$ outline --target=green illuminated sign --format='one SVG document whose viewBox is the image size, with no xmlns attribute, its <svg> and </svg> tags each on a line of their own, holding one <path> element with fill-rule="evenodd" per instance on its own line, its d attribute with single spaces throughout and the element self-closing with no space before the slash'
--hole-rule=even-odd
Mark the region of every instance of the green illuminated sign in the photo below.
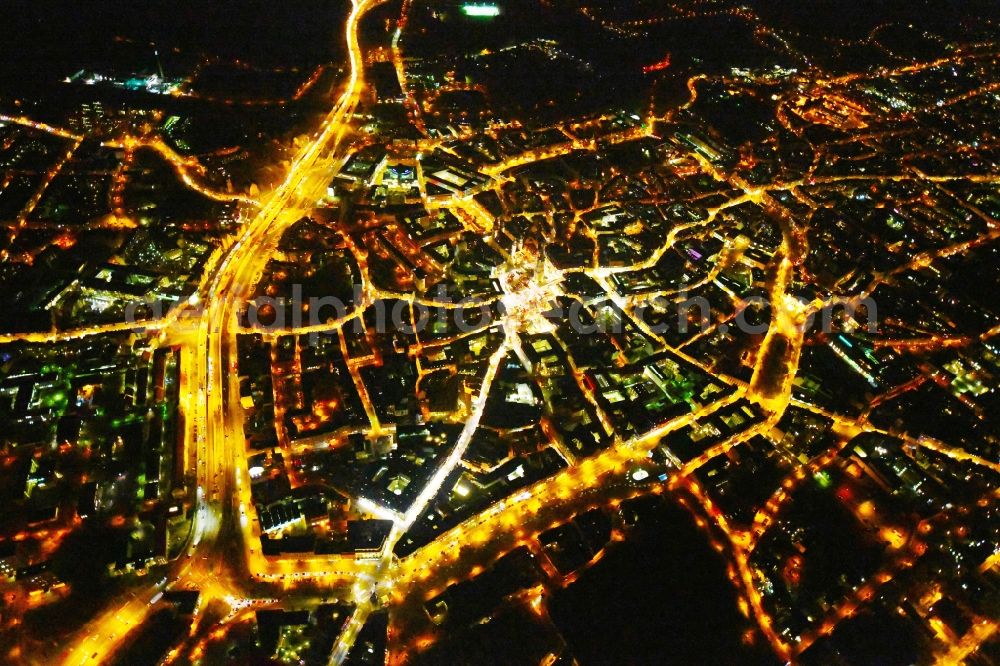
<svg viewBox="0 0 1000 666">
<path fill-rule="evenodd" d="M 478 4 L 467 4 L 462 6 L 462 10 L 464 14 L 470 17 L 489 18 L 498 16 L 500 13 L 500 8 L 495 5 L 486 4 L 482 5 Z"/>
</svg>

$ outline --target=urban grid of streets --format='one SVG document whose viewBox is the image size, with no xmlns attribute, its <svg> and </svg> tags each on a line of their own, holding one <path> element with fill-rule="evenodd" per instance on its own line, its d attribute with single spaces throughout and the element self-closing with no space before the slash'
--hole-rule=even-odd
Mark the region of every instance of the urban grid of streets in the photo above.
<svg viewBox="0 0 1000 666">
<path fill-rule="evenodd" d="M 774 315 L 751 381 L 739 384 L 736 393 L 582 461 L 467 520 L 406 558 L 394 560 L 391 547 L 426 507 L 461 458 L 480 420 L 494 376 L 508 351 L 524 356 L 518 334 L 524 323 L 513 318 L 532 315 L 513 307 L 502 324 L 506 340 L 492 356 L 470 416 L 457 442 L 405 516 L 399 517 L 381 557 L 371 560 L 326 556 L 267 558 L 258 550 L 259 536 L 247 512 L 251 505 L 236 365 L 238 318 L 282 233 L 308 213 L 349 154 L 352 119 L 364 90 L 363 59 L 358 40 L 358 21 L 381 0 L 355 0 L 344 30 L 351 70 L 343 91 L 312 141 L 298 151 L 282 184 L 258 201 L 245 196 L 217 193 L 200 186 L 190 171 L 197 167 L 161 143 L 146 144 L 169 159 L 187 185 L 211 197 L 240 201 L 251 213 L 238 235 L 210 265 L 198 296 L 190 304 L 198 317 L 172 315 L 147 327 L 164 342 L 181 347 L 181 407 L 187 418 L 186 447 L 189 463 L 196 468 L 198 497 L 194 533 L 185 555 L 173 562 L 166 577 L 135 590 L 91 621 L 61 656 L 66 664 L 101 663 L 123 645 L 127 635 L 150 615 L 153 600 L 165 589 L 198 589 L 205 599 L 223 599 L 232 610 L 226 621 L 241 619 L 280 596 L 350 598 L 357 607 L 331 652 L 330 663 L 342 663 L 370 612 L 385 602 L 423 601 L 581 509 L 619 501 L 635 494 L 635 487 L 627 483 L 628 462 L 643 459 L 665 434 L 683 427 L 744 396 L 764 408 L 768 419 L 710 449 L 680 468 L 652 492 L 682 487 L 701 503 L 699 510 L 715 517 L 727 542 L 714 544 L 734 562 L 733 579 L 777 654 L 792 658 L 846 617 L 881 584 L 923 551 L 921 536 L 911 535 L 882 570 L 793 645 L 775 633 L 751 578 L 748 556 L 797 483 L 827 466 L 849 438 L 860 432 L 882 432 L 862 418 L 847 419 L 792 398 L 791 382 L 795 377 L 804 336 L 803 321 L 815 311 L 785 293 L 805 249 L 800 230 L 772 197 L 773 192 L 794 190 L 802 181 L 755 186 L 721 172 L 708 160 L 698 158 L 705 173 L 743 193 L 712 210 L 704 220 L 673 227 L 661 247 L 639 266 L 590 269 L 589 273 L 603 286 L 613 273 L 652 266 L 682 233 L 709 225 L 727 208 L 752 200 L 773 212 L 783 224 L 779 266 L 769 286 Z M 839 444 L 790 476 L 756 517 L 751 531 L 730 530 L 690 473 L 709 460 L 775 425 L 790 404 L 833 419 Z M 891 270 L 893 275 L 1000 237 L 996 222 L 991 219 L 983 237 L 914 257 L 911 263 Z M 906 443 L 1000 471 L 1000 465 L 923 436 Z M 127 329 L 130 323 L 76 331 L 3 336 L 10 340 L 49 341 Z M 996 628 L 993 624 L 940 656 L 952 663 L 988 639 Z M 526 154 L 491 169 L 497 178 L 513 167 L 552 157 L 558 150 Z M 475 221 L 485 214 L 473 201 L 457 198 L 453 205 Z M 786 371 L 777 376 L 761 371 L 769 354 L 779 354 Z M 59 135 L 63 130 L 16 118 L 3 118 Z M 875 275 L 870 286 L 851 301 L 864 297 L 891 274 Z M 364 299 L 405 294 L 385 294 L 365 283 Z M 625 132 L 618 140 L 630 140 L 653 130 L 651 121 L 641 132 Z M 854 179 L 858 176 L 815 178 L 809 184 Z M 615 296 L 621 310 L 631 312 L 635 304 Z M 920 523 L 921 535 L 935 529 L 933 519 Z M 691 103 L 697 97 L 698 76 L 690 81 Z M 365 404 L 374 430 L 380 427 L 372 409 Z M 936 176 L 927 179 L 938 182 L 969 177 Z M 695 365 L 700 363 L 680 350 L 673 351 Z M 205 642 L 200 639 L 191 650 L 194 658 Z M 998 183 L 996 176 L 980 176 L 980 181 Z M 574 143 L 564 151 L 592 147 Z M 983 333 L 984 340 L 999 332 L 995 329 Z"/>
</svg>

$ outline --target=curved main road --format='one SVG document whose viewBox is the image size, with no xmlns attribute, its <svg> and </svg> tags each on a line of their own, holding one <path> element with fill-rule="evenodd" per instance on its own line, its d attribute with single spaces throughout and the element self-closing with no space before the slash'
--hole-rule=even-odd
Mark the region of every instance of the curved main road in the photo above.
<svg viewBox="0 0 1000 666">
<path fill-rule="evenodd" d="M 221 594 L 250 582 L 250 574 L 266 575 L 275 573 L 252 540 L 246 508 L 249 504 L 249 483 L 244 457 L 243 416 L 237 400 L 236 346 L 237 316 L 280 236 L 318 201 L 342 157 L 342 145 L 364 87 L 362 58 L 358 37 L 358 24 L 366 12 L 383 0 L 354 0 L 344 28 L 351 70 L 345 88 L 312 141 L 297 153 L 283 182 L 270 193 L 221 260 L 202 297 L 204 309 L 195 331 L 165 332 L 184 347 L 193 361 L 182 402 L 188 405 L 187 422 L 197 459 L 197 498 L 195 524 L 187 555 L 174 562 L 167 579 L 133 592 L 125 602 L 103 612 L 82 631 L 79 639 L 63 655 L 63 664 L 104 663 L 122 643 L 128 634 L 142 623 L 160 591 L 167 587 L 210 587 Z"/>
</svg>

